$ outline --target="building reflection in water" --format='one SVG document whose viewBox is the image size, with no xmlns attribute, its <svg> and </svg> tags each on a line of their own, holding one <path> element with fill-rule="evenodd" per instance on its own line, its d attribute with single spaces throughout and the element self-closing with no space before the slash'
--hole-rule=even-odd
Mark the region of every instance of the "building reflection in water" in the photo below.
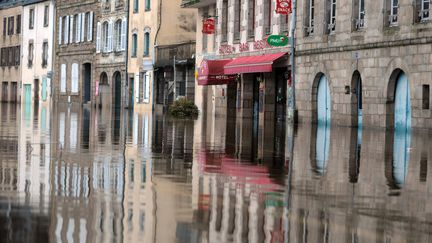
<svg viewBox="0 0 432 243">
<path fill-rule="evenodd" d="M 20 107 L 2 104 L 0 108 L 0 153 L 0 242 L 328 242 L 396 242 L 403 241 L 430 242 L 431 227 L 428 183 L 430 144 L 428 134 L 396 133 L 374 130 L 301 125 L 297 127 L 285 127 L 278 124 L 262 131 L 257 141 L 247 140 L 253 137 L 252 131 L 238 130 L 239 121 L 220 118 L 193 121 L 175 120 L 158 114 L 125 112 L 119 115 L 109 110 L 88 108 L 39 106 L 31 108 L 29 113 Z"/>
</svg>

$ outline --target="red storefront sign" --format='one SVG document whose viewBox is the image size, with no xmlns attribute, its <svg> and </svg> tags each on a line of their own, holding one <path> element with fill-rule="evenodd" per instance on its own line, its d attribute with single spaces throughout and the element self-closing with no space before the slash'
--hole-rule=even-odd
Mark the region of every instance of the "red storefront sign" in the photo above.
<svg viewBox="0 0 432 243">
<path fill-rule="evenodd" d="M 288 14 L 292 13 L 292 0 L 276 0 L 276 10 L 275 8 L 276 13 L 284 15 L 288 15 Z"/>
<path fill-rule="evenodd" d="M 215 32 L 215 20 L 211 18 L 208 18 L 203 21 L 203 26 L 202 33 L 207 34 L 214 34 Z"/>
</svg>

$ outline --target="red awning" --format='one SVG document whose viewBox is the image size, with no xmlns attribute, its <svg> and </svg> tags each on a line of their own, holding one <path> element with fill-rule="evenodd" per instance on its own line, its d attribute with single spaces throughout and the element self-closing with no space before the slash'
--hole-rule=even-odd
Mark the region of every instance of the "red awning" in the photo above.
<svg viewBox="0 0 432 243">
<path fill-rule="evenodd" d="M 262 55 L 258 56 L 253 56 L 241 57 L 237 58 L 230 62 L 225 65 L 225 74 L 229 74 L 250 73 L 272 72 L 272 66 L 275 61 L 288 53 L 284 52 L 283 53 L 269 54 Z"/>
<path fill-rule="evenodd" d="M 227 60 L 203 60 L 199 69 L 198 76 L 198 84 L 201 85 L 219 85 L 228 84 L 235 81 L 236 76 L 234 75 L 226 75 L 224 72 L 224 65 L 232 61 L 233 60 L 229 59 Z"/>
</svg>

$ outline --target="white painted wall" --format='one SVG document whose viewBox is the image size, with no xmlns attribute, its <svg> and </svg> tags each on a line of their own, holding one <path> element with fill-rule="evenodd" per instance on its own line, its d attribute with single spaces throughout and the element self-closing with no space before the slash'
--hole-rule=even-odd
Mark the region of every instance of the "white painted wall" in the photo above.
<svg viewBox="0 0 432 243">
<path fill-rule="evenodd" d="M 23 7 L 22 28 L 22 86 L 22 102 L 25 102 L 25 84 L 32 84 L 32 102 L 34 99 L 34 80 L 39 78 L 39 101 L 44 102 L 42 99 L 42 86 L 43 78 L 46 78 L 49 71 L 53 71 L 53 50 L 54 30 L 55 26 L 54 19 L 54 1 L 46 1 L 29 5 Z M 48 63 L 45 69 L 42 66 L 42 62 L 43 42 L 48 40 Z M 34 46 L 33 63 L 32 67 L 28 67 L 28 48 L 30 40 L 33 40 Z M 30 9 L 35 9 L 34 25 L 34 29 L 29 29 L 29 15 Z M 47 5 L 49 6 L 49 19 L 48 26 L 44 27 L 44 10 Z M 51 80 L 47 78 L 47 103 L 50 99 L 51 93 Z"/>
</svg>

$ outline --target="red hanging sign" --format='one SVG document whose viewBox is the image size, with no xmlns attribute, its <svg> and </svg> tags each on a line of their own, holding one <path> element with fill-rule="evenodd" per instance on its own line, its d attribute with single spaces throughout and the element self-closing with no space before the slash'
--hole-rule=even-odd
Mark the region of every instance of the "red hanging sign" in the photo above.
<svg viewBox="0 0 432 243">
<path fill-rule="evenodd" d="M 276 13 L 284 15 L 287 15 L 292 13 L 292 0 L 276 0 L 276 10 L 275 8 Z"/>
<path fill-rule="evenodd" d="M 215 20 L 211 18 L 208 18 L 203 21 L 203 26 L 202 33 L 207 34 L 214 34 L 215 32 Z"/>
</svg>

